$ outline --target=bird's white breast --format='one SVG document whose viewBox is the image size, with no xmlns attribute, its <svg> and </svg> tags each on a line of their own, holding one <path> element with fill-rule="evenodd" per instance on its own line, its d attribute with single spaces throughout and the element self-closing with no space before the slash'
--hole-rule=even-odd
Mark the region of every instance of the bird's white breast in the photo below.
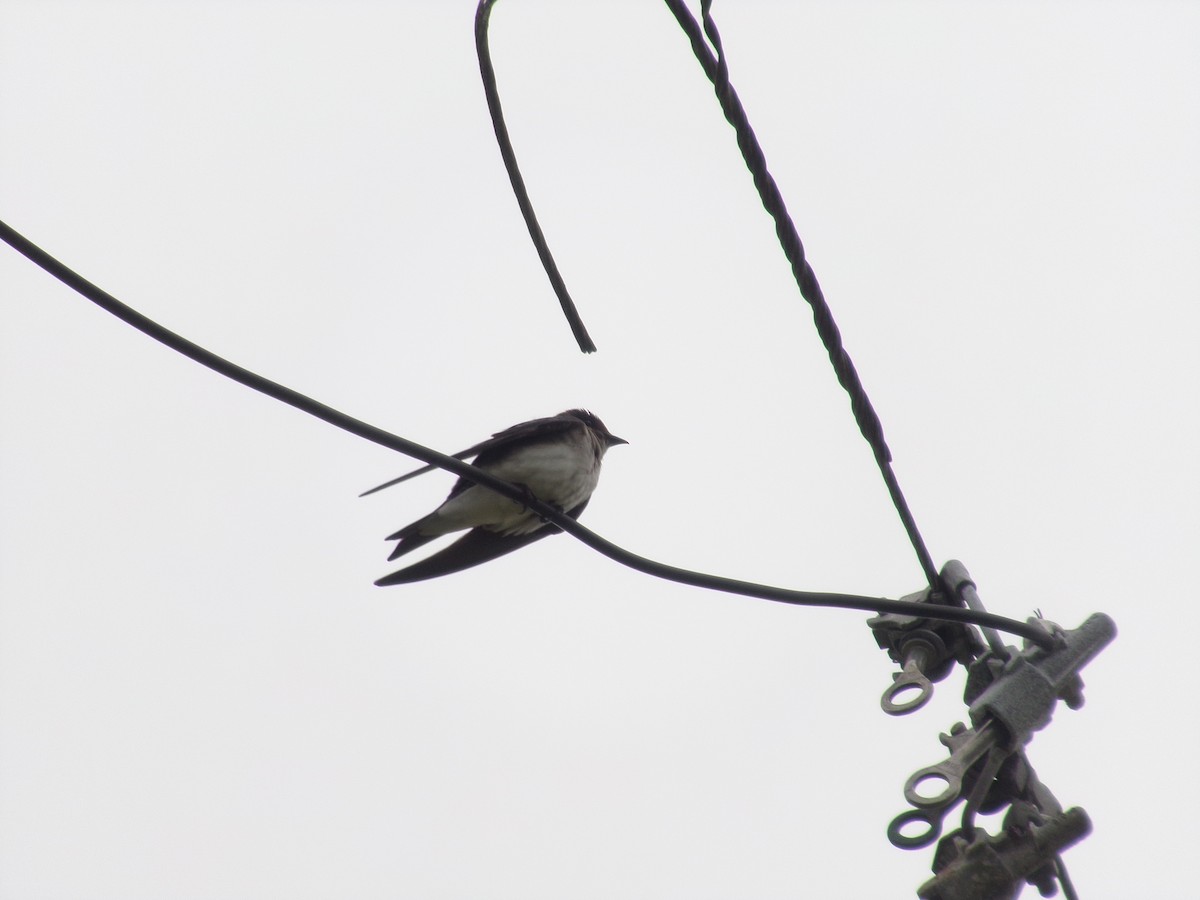
<svg viewBox="0 0 1200 900">
<path fill-rule="evenodd" d="M 486 467 L 491 474 L 510 483 L 527 486 L 538 499 L 568 511 L 588 499 L 597 485 L 600 465 L 591 440 L 570 440 L 545 442 L 523 448 Z M 436 513 L 438 531 L 442 533 L 482 525 L 504 534 L 525 534 L 540 528 L 542 523 L 538 517 L 520 504 L 479 486 L 471 486 L 446 502 Z"/>
</svg>

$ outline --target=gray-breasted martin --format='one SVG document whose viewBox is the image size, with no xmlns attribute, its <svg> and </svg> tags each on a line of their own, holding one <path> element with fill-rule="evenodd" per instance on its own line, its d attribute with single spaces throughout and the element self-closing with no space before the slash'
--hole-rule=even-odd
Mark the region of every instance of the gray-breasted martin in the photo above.
<svg viewBox="0 0 1200 900">
<path fill-rule="evenodd" d="M 474 458 L 474 465 L 504 481 L 526 488 L 538 499 L 563 510 L 572 518 L 579 518 L 598 483 L 602 457 L 610 447 L 628 442 L 610 433 L 600 418 L 583 409 L 570 409 L 555 416 L 531 420 L 496 433 L 491 438 L 453 455 L 460 459 Z M 465 569 L 506 554 L 559 530 L 522 504 L 460 477 L 438 509 L 387 537 L 398 542 L 388 559 L 395 559 L 443 535 L 469 528 L 468 533 L 441 551 L 374 582 L 381 586 L 416 582 Z M 398 483 L 436 467 L 428 465 L 365 492 L 361 497 Z"/>
</svg>

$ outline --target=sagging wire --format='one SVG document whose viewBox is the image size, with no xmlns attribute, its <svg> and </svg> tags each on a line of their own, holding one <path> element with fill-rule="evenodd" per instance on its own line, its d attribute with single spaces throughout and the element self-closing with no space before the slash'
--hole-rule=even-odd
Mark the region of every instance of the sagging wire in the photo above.
<svg viewBox="0 0 1200 900">
<path fill-rule="evenodd" d="M 153 339 L 228 378 L 352 434 L 460 476 L 533 509 L 542 518 L 608 558 L 644 574 L 690 586 L 799 606 L 816 606 L 907 614 L 913 613 L 1005 631 L 1051 650 L 1056 641 L 1040 626 L 960 607 L 940 606 L 846 594 L 799 591 L 717 576 L 673 566 L 637 555 L 601 537 L 557 509 L 529 496 L 528 492 L 471 465 L 363 422 L 229 361 L 162 326 L 112 296 L 0 221 L 0 240 L 92 302 Z"/>
<path fill-rule="evenodd" d="M 520 209 L 537 252 L 581 351 L 585 353 L 595 352 L 597 348 L 587 331 L 563 280 L 537 219 L 518 165 L 504 118 L 487 38 L 490 13 L 495 0 L 481 0 L 476 10 L 475 35 L 477 54 L 488 107 L 501 155 Z"/>
</svg>

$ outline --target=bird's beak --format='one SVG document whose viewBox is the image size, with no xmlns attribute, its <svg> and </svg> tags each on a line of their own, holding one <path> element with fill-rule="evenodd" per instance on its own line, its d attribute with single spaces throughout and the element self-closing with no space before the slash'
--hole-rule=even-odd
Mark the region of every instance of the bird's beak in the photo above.
<svg viewBox="0 0 1200 900">
<path fill-rule="evenodd" d="M 629 442 L 624 439 L 611 434 L 606 436 L 606 442 L 609 447 L 622 444 L 628 444 Z"/>
</svg>

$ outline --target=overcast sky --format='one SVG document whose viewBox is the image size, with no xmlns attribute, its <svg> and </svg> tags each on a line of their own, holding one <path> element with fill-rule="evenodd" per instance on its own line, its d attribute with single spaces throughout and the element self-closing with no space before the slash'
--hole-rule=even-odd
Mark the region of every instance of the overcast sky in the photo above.
<svg viewBox="0 0 1200 900">
<path fill-rule="evenodd" d="M 559 536 L 445 580 L 381 590 L 390 533 L 439 503 L 453 479 L 439 472 L 362 500 L 355 495 L 412 463 L 232 383 L 151 342 L 0 246 L 0 898 L 755 898 L 911 896 L 928 875 L 933 850 L 895 850 L 884 836 L 910 773 L 945 756 L 936 736 L 966 715 L 957 672 L 923 711 L 897 721 L 877 708 L 893 669 L 857 613 L 788 607 L 652 581 Z M 600 353 L 579 354 L 527 237 L 494 143 L 474 57 L 472 2 L 88 2 L 0 0 L 0 218 L 139 311 L 236 362 L 374 424 L 450 453 L 521 420 L 586 405 L 631 444 L 613 449 L 583 523 L 631 550 L 677 565 L 795 588 L 900 597 L 923 579 L 708 85 L 663 4 L 503 1 L 493 13 L 493 53 L 514 142 L 544 228 Z M 990 610 L 1023 619 L 1036 610 L 1070 628 L 1100 610 L 1118 621 L 1119 639 L 1084 671 L 1087 705 L 1057 714 L 1028 748 L 1034 767 L 1063 804 L 1087 809 L 1096 832 L 1065 856 L 1082 898 L 1195 897 L 1198 716 L 1189 687 L 1195 676 L 1200 262 L 1200 7 L 1193 3 L 742 2 L 716 4 L 733 77 L 893 449 L 898 476 L 936 560 L 963 559 Z"/>
</svg>

